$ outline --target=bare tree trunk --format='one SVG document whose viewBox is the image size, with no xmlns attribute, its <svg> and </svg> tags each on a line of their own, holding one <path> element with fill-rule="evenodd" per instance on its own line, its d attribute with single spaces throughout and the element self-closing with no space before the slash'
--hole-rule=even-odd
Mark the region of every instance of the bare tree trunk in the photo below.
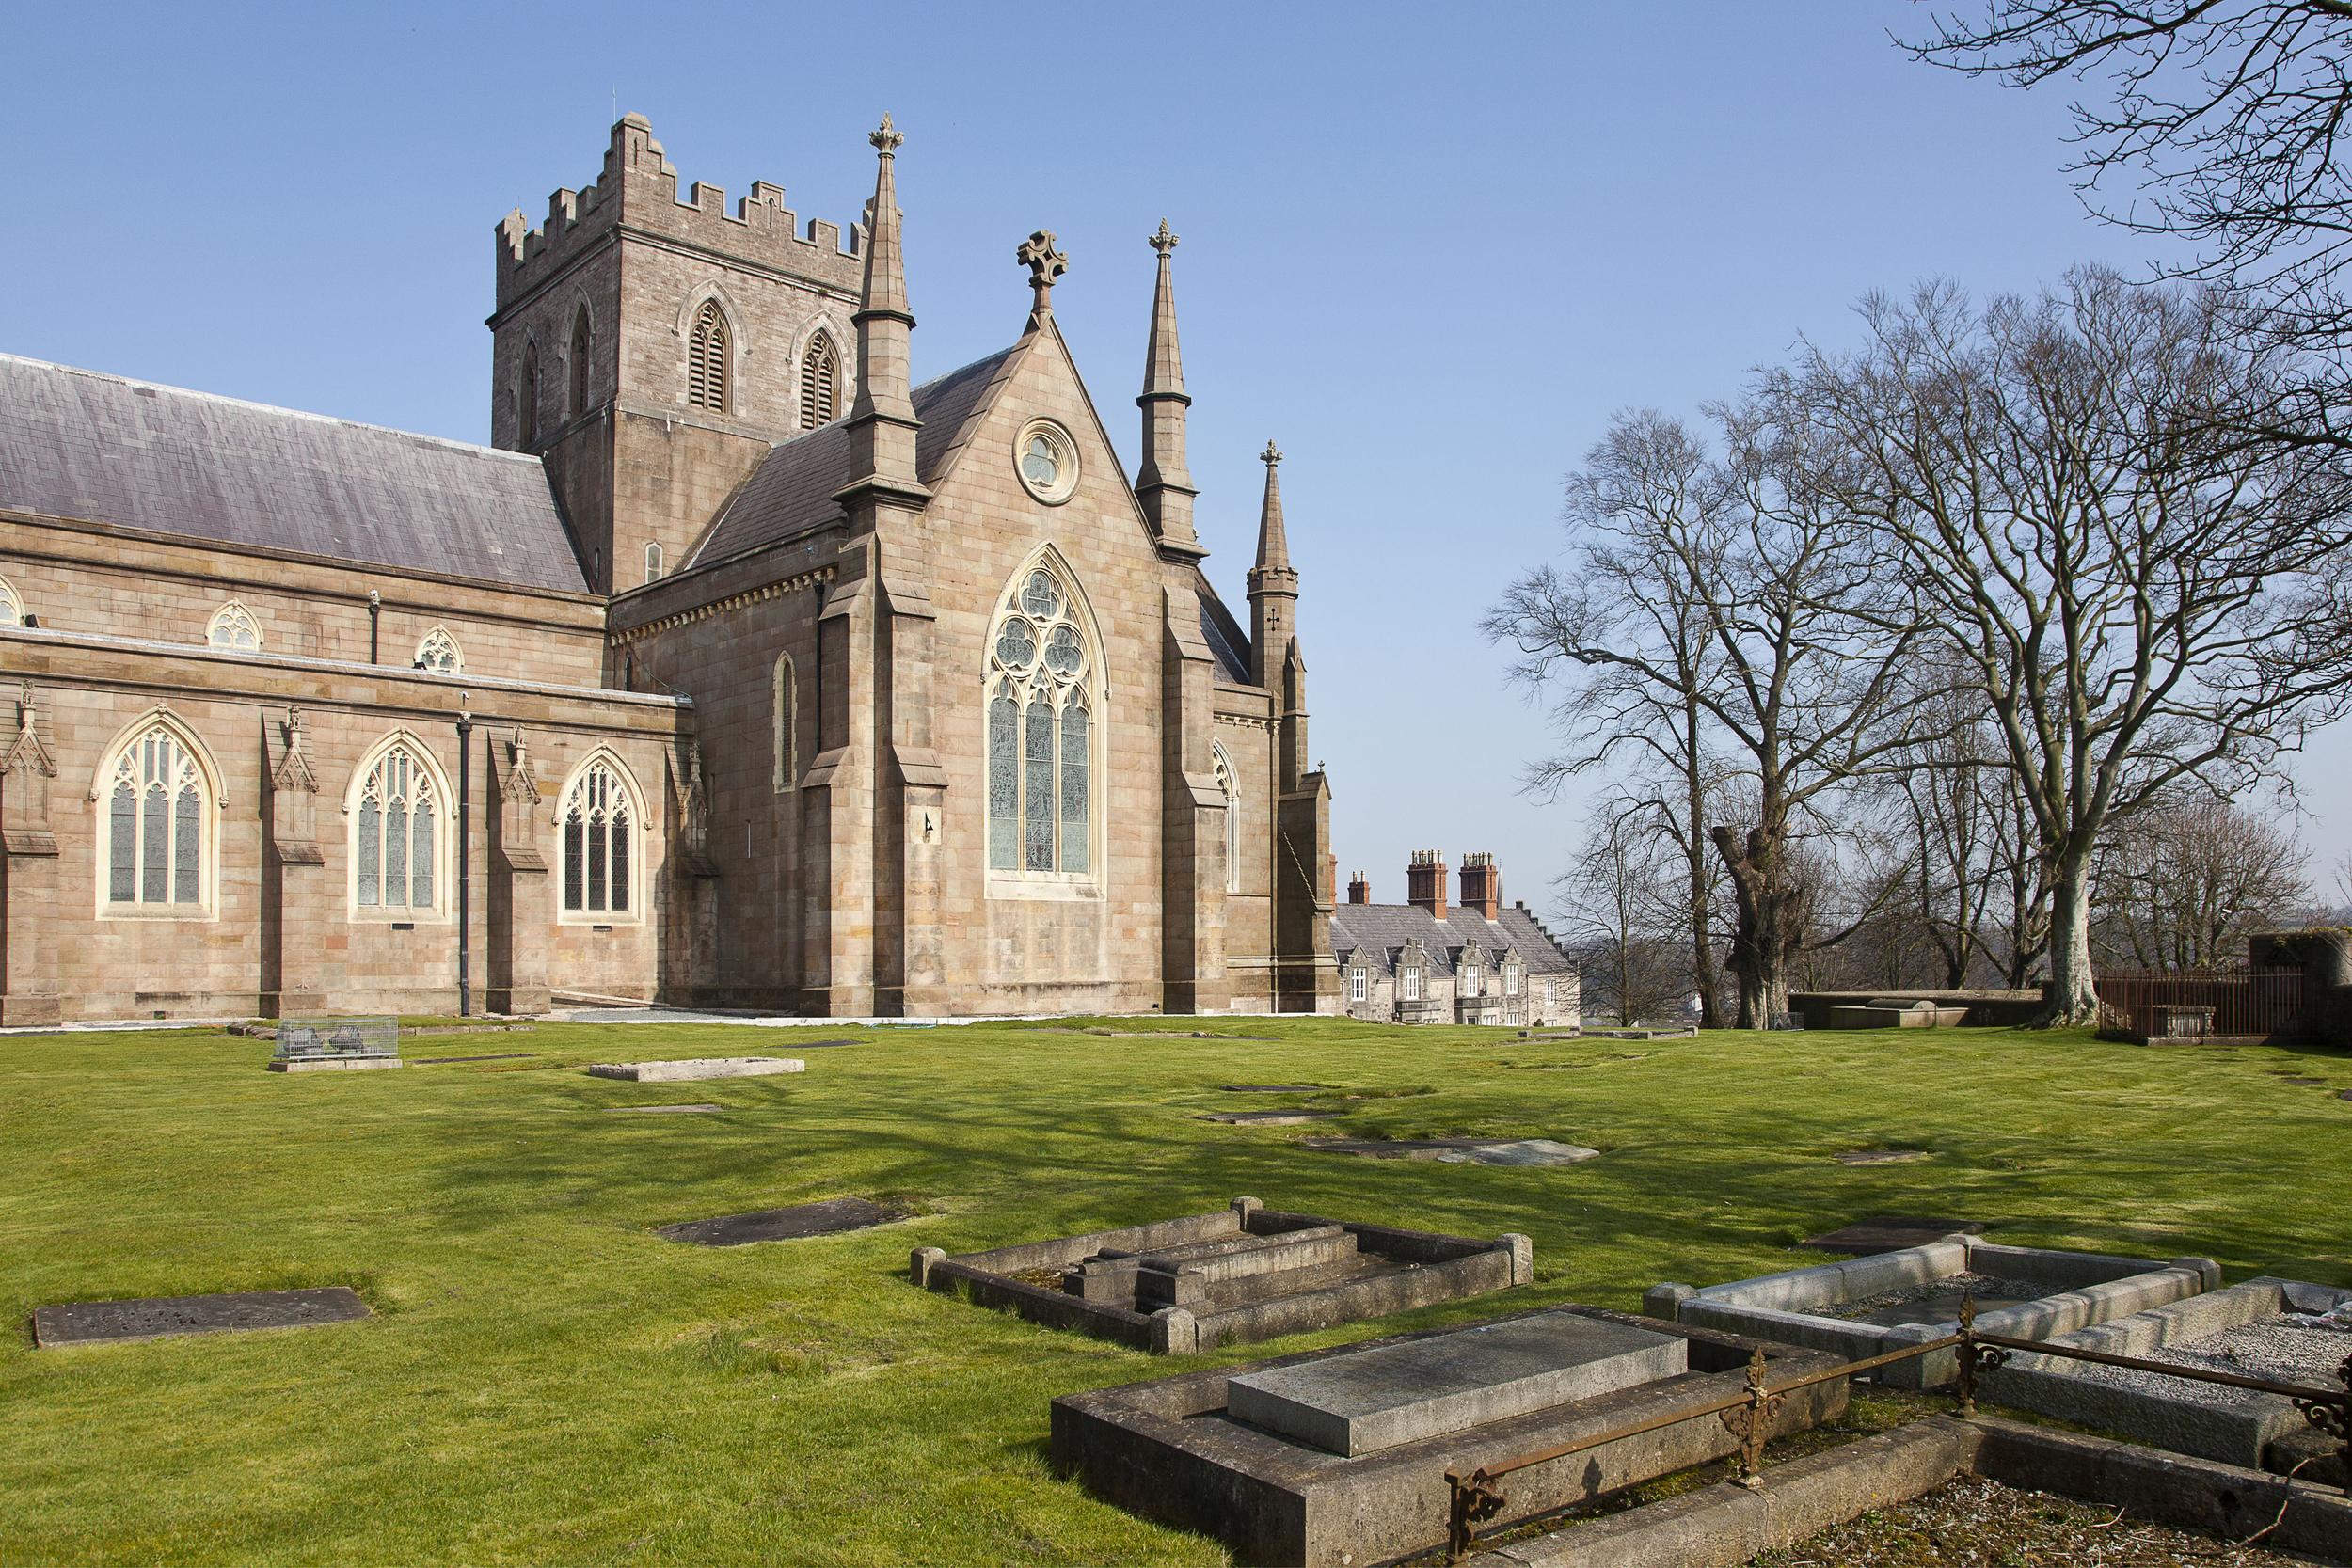
<svg viewBox="0 0 2352 1568">
<path fill-rule="evenodd" d="M 1694 983 L 1700 998 L 1700 1028 L 1716 1029 L 1723 1026 L 1719 996 L 1719 975 L 1712 940 L 1711 871 L 1706 857 L 1705 786 L 1701 774 L 1702 744 L 1698 706 L 1686 704 L 1684 714 L 1684 746 L 1687 820 L 1684 839 L 1689 862 L 1690 903 L 1689 914 Z"/>
<path fill-rule="evenodd" d="M 2052 980 L 2050 1003 L 2042 1020 L 2047 1025 L 2095 1023 L 2098 1006 L 2090 951 L 2091 893 L 2090 858 L 2087 848 L 2068 850 L 2061 855 L 2052 889 L 2049 946 Z"/>
<path fill-rule="evenodd" d="M 1767 1029 L 1774 1017 L 1788 1012 L 1788 974 L 1792 959 L 1804 943 L 1802 892 L 1788 885 L 1778 861 L 1780 847 L 1761 828 L 1750 829 L 1743 842 L 1732 828 L 1717 826 L 1710 835 L 1730 873 L 1735 901 L 1736 921 L 1727 967 L 1736 979 L 1739 992 L 1737 1028 Z"/>
</svg>

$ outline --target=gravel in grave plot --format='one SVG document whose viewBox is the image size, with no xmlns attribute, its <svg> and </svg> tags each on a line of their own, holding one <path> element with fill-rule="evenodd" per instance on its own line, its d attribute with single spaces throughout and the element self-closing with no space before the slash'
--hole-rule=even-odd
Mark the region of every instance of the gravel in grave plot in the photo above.
<svg viewBox="0 0 2352 1568">
<path fill-rule="evenodd" d="M 2141 1354 L 2146 1360 L 2333 1389 L 2338 1386 L 2339 1370 L 2352 1354 L 2352 1321 L 2295 1314 L 2250 1323 L 2201 1338 L 2162 1346 Z M 2242 1390 L 2094 1363 L 2074 1363 L 2071 1370 L 2078 1376 L 2191 1402 L 2232 1404 L 2248 1398 Z"/>
<path fill-rule="evenodd" d="M 1843 1303 L 1823 1314 L 1851 1321 L 1901 1308 L 1948 1302 L 1950 1311 L 1931 1313 L 1910 1321 L 1937 1321 L 1956 1314 L 1963 1295 L 1972 1295 L 1980 1312 L 2056 1294 L 2056 1288 L 2041 1283 L 1972 1273 L 1962 1273 Z"/>
<path fill-rule="evenodd" d="M 1865 1513 L 1795 1546 L 1767 1552 L 1752 1560 L 1750 1568 L 2303 1568 L 2313 1560 L 2253 1546 L 2239 1546 L 2209 1537 L 2115 1516 L 2115 1512 L 1973 1478 L 1961 1480 L 1904 1503 Z"/>
</svg>

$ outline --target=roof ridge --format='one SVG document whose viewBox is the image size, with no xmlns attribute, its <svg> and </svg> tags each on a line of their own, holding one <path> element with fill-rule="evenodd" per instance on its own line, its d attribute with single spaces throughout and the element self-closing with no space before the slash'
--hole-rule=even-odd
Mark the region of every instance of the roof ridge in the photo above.
<svg viewBox="0 0 2352 1568">
<path fill-rule="evenodd" d="M 196 401 L 390 436 L 473 454 L 514 460 L 545 467 L 538 455 L 444 436 L 215 393 L 0 351 L 0 362 L 60 372 Z"/>
</svg>

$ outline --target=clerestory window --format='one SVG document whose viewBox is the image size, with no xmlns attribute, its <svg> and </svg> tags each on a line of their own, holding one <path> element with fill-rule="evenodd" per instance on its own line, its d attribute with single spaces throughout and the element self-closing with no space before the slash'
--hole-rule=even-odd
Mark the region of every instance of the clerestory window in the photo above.
<svg viewBox="0 0 2352 1568">
<path fill-rule="evenodd" d="M 1079 877 L 1091 871 L 1094 825 L 1093 759 L 1098 664 L 1069 585 L 1041 564 L 1025 573 L 1006 598 L 993 631 L 984 690 L 987 759 L 988 866 L 993 874 Z"/>
</svg>

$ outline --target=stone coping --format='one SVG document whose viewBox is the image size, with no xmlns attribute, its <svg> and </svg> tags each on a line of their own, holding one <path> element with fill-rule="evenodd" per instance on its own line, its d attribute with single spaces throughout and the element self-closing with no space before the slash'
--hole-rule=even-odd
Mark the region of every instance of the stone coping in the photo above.
<svg viewBox="0 0 2352 1568">
<path fill-rule="evenodd" d="M 1981 1399 L 2110 1432 L 2198 1458 L 2259 1468 L 2266 1467 L 2279 1440 L 2303 1434 L 2309 1424 L 2286 1397 L 2182 1380 L 2173 1390 L 2132 1386 L 2085 1375 L 2087 1364 L 2049 1355 L 2013 1352 L 2005 1365 L 1981 1373 Z M 2352 1291 L 2263 1275 L 2245 1283 L 2045 1338 L 2073 1347 L 2142 1358 L 2168 1345 L 2185 1343 L 2292 1312 L 2321 1313 L 2352 1299 Z M 2352 1335 L 2344 1335 L 2344 1349 L 2352 1355 Z M 2270 1375 L 2249 1368 L 2246 1375 Z"/>
<path fill-rule="evenodd" d="M 934 1246 L 914 1249 L 909 1270 L 912 1282 L 1055 1327 L 1072 1329 L 1160 1354 L 1185 1354 L 1316 1329 L 1522 1285 L 1533 1279 L 1533 1243 L 1515 1232 L 1486 1240 L 1334 1220 L 1323 1216 L 1266 1210 L 1258 1198 L 1244 1196 L 1222 1211 L 955 1256 Z M 1217 1311 L 1167 1306 L 1147 1311 L 1085 1298 L 1021 1276 L 1058 1273 L 1105 1252 L 1148 1255 L 1196 1243 L 1248 1235 L 1276 1236 L 1337 1225 L 1355 1239 L 1358 1254 L 1374 1267 L 1331 1283 L 1320 1275 L 1303 1289 L 1282 1292 L 1278 1275 L 1256 1275 L 1254 1298 Z"/>
<path fill-rule="evenodd" d="M 1706 1403 L 1743 1388 L 1748 1357 L 1760 1350 L 1776 1377 L 1829 1369 L 1828 1356 L 1690 1325 L 1663 1325 L 1596 1307 L 1544 1307 L 1486 1321 L 1488 1328 L 1565 1312 L 1681 1339 L 1690 1370 L 1661 1380 L 1426 1436 L 1349 1459 L 1248 1425 L 1227 1412 L 1231 1380 L 1434 1339 L 1461 1329 L 1439 1329 L 1057 1398 L 1051 1408 L 1051 1453 L 1057 1471 L 1078 1479 L 1089 1492 L 1133 1513 L 1220 1540 L 1239 1563 L 1360 1568 L 1443 1545 L 1450 1494 L 1445 1476 Z M 1670 1424 L 1517 1472 L 1507 1481 L 1508 1506 L 1484 1528 L 1499 1528 L 1727 1455 L 1737 1443 L 1719 1420 L 1706 1417 Z M 1836 1379 L 1790 1392 L 1771 1430 L 1777 1435 L 1805 1430 L 1844 1412 L 1849 1386 Z"/>
<path fill-rule="evenodd" d="M 2024 1338 L 2040 1338 L 2105 1322 L 2213 1290 L 2219 1285 L 2219 1265 L 2208 1259 L 2156 1259 L 1998 1244 L 1970 1235 L 1954 1235 L 1923 1245 L 1700 1288 L 1665 1282 L 1645 1292 L 1644 1309 L 1649 1316 L 1788 1342 L 1857 1360 L 1954 1333 L 1958 1320 L 1886 1326 L 1837 1317 L 1830 1310 L 1847 1303 L 1972 1272 L 2048 1285 L 2048 1296 L 1979 1314 L 1977 1326 L 1984 1332 Z M 1958 1373 L 1956 1352 L 1947 1350 L 1882 1369 L 1874 1377 L 1898 1387 L 1942 1387 Z"/>
</svg>

